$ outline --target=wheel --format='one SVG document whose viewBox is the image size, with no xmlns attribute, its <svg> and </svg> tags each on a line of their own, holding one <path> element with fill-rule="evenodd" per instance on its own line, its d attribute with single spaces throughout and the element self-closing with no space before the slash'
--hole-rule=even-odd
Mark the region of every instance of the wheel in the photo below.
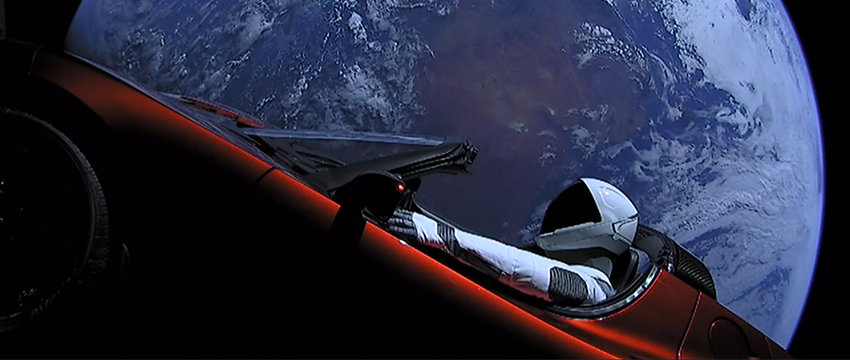
<svg viewBox="0 0 850 360">
<path fill-rule="evenodd" d="M 108 251 L 108 219 L 106 202 L 100 184 L 91 164 L 72 141 L 49 123 L 29 114 L 0 107 L 0 332 L 5 332 L 28 322 L 41 313 L 72 286 L 92 281 L 105 270 Z"/>
</svg>

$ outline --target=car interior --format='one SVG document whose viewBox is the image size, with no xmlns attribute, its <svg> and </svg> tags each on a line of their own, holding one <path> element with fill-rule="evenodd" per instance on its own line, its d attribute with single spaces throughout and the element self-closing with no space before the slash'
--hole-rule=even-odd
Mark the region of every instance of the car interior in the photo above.
<svg viewBox="0 0 850 360">
<path fill-rule="evenodd" d="M 331 197 L 345 208 L 347 204 L 357 209 L 346 212 L 359 217 L 361 212 L 370 221 L 380 226 L 398 207 L 429 214 L 434 218 L 463 230 L 463 228 L 429 212 L 415 202 L 415 194 L 422 182 L 423 176 L 437 172 L 455 174 L 465 172 L 467 166 L 473 162 L 478 150 L 467 142 L 447 141 L 439 145 L 341 166 L 316 167 L 304 176 L 307 182 L 320 189 L 324 189 Z M 440 250 L 411 244 L 426 254 L 483 286 L 500 294 L 540 307 L 563 313 L 571 308 L 584 307 L 577 305 L 564 305 L 556 306 L 520 292 L 453 258 Z M 608 306 L 634 294 L 643 282 L 644 276 L 639 276 L 639 267 L 644 270 L 641 274 L 648 274 L 647 268 L 647 256 L 640 257 L 641 250 L 633 248 L 622 254 L 613 262 L 611 281 L 618 294 L 604 303 L 591 307 Z M 339 164 L 331 159 L 316 158 L 319 154 L 307 151 L 295 142 L 278 139 L 264 139 L 265 144 L 277 151 L 278 157 L 295 153 L 326 164 Z M 404 189 L 398 197 L 370 195 L 367 199 L 353 199 L 352 194 L 387 194 L 384 188 L 389 188 L 398 181 L 404 182 Z M 349 227 L 357 222 L 351 219 L 337 219 Z M 393 181 L 379 181 L 383 178 L 393 178 Z M 370 181 L 361 181 L 368 176 Z M 374 176 L 380 173 L 386 174 L 382 176 Z"/>
<path fill-rule="evenodd" d="M 415 196 L 424 176 L 436 173 L 460 174 L 468 172 L 467 168 L 475 159 L 478 149 L 469 143 L 450 138 L 440 144 L 347 164 L 313 149 L 296 139 L 280 138 L 249 135 L 261 150 L 288 168 L 298 173 L 300 179 L 313 188 L 325 194 L 342 206 L 335 225 L 346 236 L 356 240 L 367 220 L 381 227 L 392 213 L 399 207 L 421 212 L 462 230 L 465 228 L 429 212 L 416 203 Z M 521 293 L 436 249 L 415 245 L 419 250 L 485 287 L 505 296 L 564 315 L 575 316 L 599 316 L 602 310 L 616 311 L 635 299 L 638 294 L 646 288 L 647 277 L 656 272 L 650 270 L 668 255 L 670 246 L 659 238 L 665 236 L 642 225 L 632 247 L 613 260 L 610 280 L 617 294 L 604 303 L 588 306 L 566 304 L 557 306 Z M 578 207 L 572 204 L 561 204 L 565 211 L 582 220 L 581 214 L 571 210 Z M 559 226 L 564 224 L 541 224 L 546 227 Z M 393 191 L 399 185 L 401 191 Z"/>
</svg>

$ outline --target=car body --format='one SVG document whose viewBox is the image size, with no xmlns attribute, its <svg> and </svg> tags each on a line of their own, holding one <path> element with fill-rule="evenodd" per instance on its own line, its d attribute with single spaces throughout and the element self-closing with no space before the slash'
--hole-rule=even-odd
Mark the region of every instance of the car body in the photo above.
<svg viewBox="0 0 850 360">
<path fill-rule="evenodd" d="M 528 298 L 437 251 L 405 243 L 382 229 L 381 214 L 402 203 L 428 213 L 408 197 L 431 172 L 462 172 L 474 160 L 475 148 L 466 142 L 449 140 L 439 145 L 430 144 L 410 153 L 345 165 L 298 147 L 298 134 L 278 129 L 222 105 L 150 90 L 98 64 L 50 46 L 4 39 L 0 45 L 0 107 L 21 121 L 40 120 L 76 146 L 96 175 L 108 211 L 108 250 L 105 267 L 89 278 L 76 277 L 45 309 L 29 312 L 0 336 L 3 346 L 27 354 L 206 357 L 238 356 L 335 357 L 391 356 L 416 357 L 717 358 L 789 358 L 789 353 L 713 299 L 711 279 L 687 273 L 684 250 L 648 227 L 641 238 L 657 240 L 646 249 L 654 262 L 638 274 L 633 257 L 617 298 L 589 307 L 557 307 Z M 14 167 L 15 171 L 34 171 L 42 165 L 31 163 Z M 0 164 L 0 176 L 10 176 L 8 164 Z M 9 140 L 13 125 L 0 124 Z M 50 353 L 41 345 L 46 339 L 54 344 Z M 351 198 L 342 198 L 342 189 L 350 189 Z M 129 253 L 129 270 L 121 272 Z"/>
</svg>

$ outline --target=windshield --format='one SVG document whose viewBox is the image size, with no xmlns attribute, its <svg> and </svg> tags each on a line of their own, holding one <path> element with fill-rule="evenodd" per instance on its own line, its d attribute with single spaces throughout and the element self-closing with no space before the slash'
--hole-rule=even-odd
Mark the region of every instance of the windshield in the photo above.
<svg viewBox="0 0 850 360">
<path fill-rule="evenodd" d="M 366 172 L 388 172 L 396 174 L 404 181 L 412 180 L 436 173 L 468 174 L 468 167 L 473 163 L 478 151 L 474 146 L 465 141 L 432 137 L 353 131 L 326 131 L 281 129 L 255 120 L 249 116 L 220 104 L 181 95 L 153 92 L 137 86 L 139 90 L 171 106 L 176 110 L 210 131 L 234 143 L 325 195 L 331 195 L 334 190 Z"/>
<path fill-rule="evenodd" d="M 205 101 L 178 94 L 160 93 L 159 99 L 182 111 L 192 119 L 201 121 L 201 125 L 234 142 L 238 142 L 248 138 L 260 138 L 266 141 L 291 142 L 304 146 L 346 164 L 361 162 L 369 159 L 387 156 L 426 146 L 441 145 L 447 139 L 364 132 L 344 131 L 289 130 L 276 127 L 270 124 L 256 121 L 250 116 L 236 113 L 220 104 L 209 101 Z"/>
</svg>

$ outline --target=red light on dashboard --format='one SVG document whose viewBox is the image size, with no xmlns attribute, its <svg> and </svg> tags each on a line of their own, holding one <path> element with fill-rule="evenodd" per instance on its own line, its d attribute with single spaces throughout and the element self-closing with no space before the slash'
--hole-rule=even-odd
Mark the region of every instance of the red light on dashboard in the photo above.
<svg viewBox="0 0 850 360">
<path fill-rule="evenodd" d="M 396 187 L 396 190 L 399 192 L 403 192 L 404 188 L 404 185 L 402 183 L 398 183 Z"/>
</svg>

